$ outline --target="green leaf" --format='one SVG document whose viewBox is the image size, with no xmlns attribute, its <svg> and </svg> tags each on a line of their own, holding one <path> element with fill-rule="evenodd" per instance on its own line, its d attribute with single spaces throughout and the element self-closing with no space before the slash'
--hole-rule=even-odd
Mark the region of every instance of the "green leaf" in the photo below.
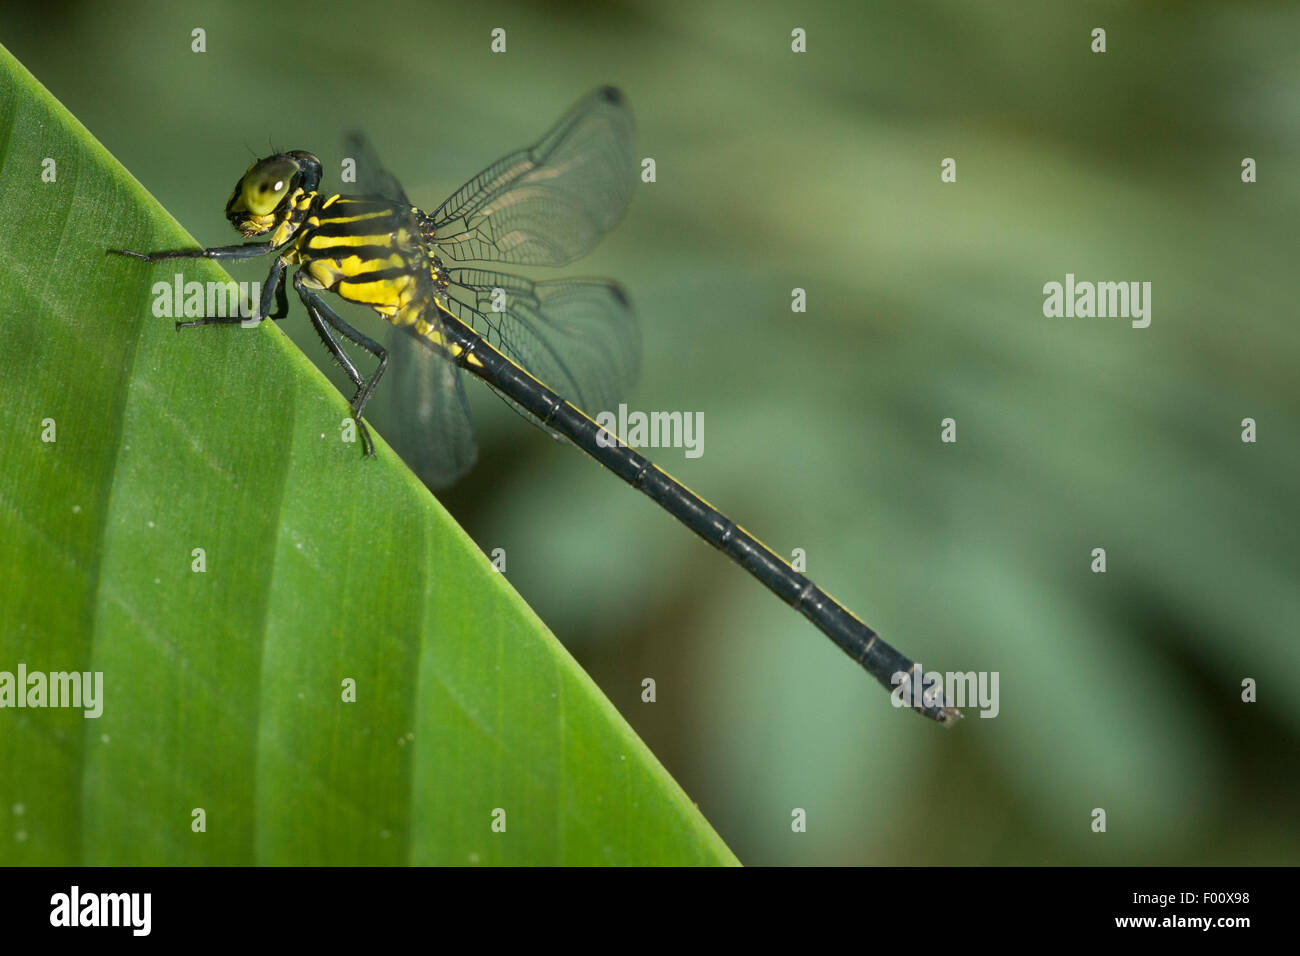
<svg viewBox="0 0 1300 956">
<path fill-rule="evenodd" d="M 4 407 L 0 455 L 0 672 L 103 672 L 102 717 L 67 708 L 0 708 L 0 864 L 69 864 L 734 863 L 736 859 L 621 717 L 469 538 L 382 443 L 375 462 L 339 439 L 347 402 L 273 324 L 177 331 L 152 311 L 154 282 L 227 280 L 213 263 L 153 266 L 104 254 L 107 247 L 173 248 L 194 242 L 8 52 L 0 49 L 0 390 Z M 356 681 L 356 703 L 343 700 L 346 680 Z M 505 811 L 506 832 L 491 829 L 496 810 Z"/>
</svg>

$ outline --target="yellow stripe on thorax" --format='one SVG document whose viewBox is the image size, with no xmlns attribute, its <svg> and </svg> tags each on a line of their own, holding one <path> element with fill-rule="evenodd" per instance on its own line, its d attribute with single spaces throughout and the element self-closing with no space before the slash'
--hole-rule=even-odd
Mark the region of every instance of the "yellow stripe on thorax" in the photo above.
<svg viewBox="0 0 1300 956">
<path fill-rule="evenodd" d="M 406 274 L 384 279 L 361 282 L 349 281 L 332 268 L 337 264 L 330 260 L 316 260 L 308 267 L 314 276 L 319 277 L 318 268 L 322 271 L 329 270 L 332 277 L 330 284 L 337 281 L 334 291 L 345 299 L 370 306 L 391 319 L 401 307 L 408 304 L 414 284 L 412 275 Z"/>
<path fill-rule="evenodd" d="M 360 234 L 341 236 L 332 236 L 314 235 L 307 244 L 309 248 L 319 250 L 327 250 L 333 247 L 352 247 L 372 245 L 389 245 L 393 243 L 393 237 L 386 233 L 380 234 Z M 315 226 L 320 223 L 309 221 L 309 225 Z M 331 223 L 337 221 L 333 219 L 325 219 Z"/>
<path fill-rule="evenodd" d="M 350 215 L 340 215 L 336 214 L 323 217 L 323 222 L 346 224 L 360 222 L 390 215 L 391 210 L 384 209 Z"/>
</svg>

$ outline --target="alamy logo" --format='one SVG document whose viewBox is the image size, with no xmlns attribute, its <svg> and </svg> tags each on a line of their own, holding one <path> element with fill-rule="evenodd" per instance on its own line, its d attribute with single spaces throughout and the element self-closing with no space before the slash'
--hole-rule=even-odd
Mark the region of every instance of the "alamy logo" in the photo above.
<svg viewBox="0 0 1300 956">
<path fill-rule="evenodd" d="M 151 288 L 154 299 L 151 311 L 156 318 L 189 318 L 240 317 L 251 320 L 256 316 L 261 295 L 261 282 L 203 282 L 195 281 L 185 282 L 182 274 L 176 273 L 172 282 L 158 281 Z"/>
<path fill-rule="evenodd" d="M 16 673 L 0 670 L 0 708 L 42 708 L 46 707 L 83 709 L 83 716 L 87 718 L 99 718 L 103 710 L 103 672 L 28 672 L 25 663 L 19 662 Z"/>
<path fill-rule="evenodd" d="M 629 412 L 626 404 L 619 404 L 617 414 L 607 411 L 597 414 L 594 420 L 602 429 L 597 435 L 597 443 L 602 447 L 629 446 L 634 448 L 653 447 L 685 448 L 685 458 L 700 458 L 703 453 L 703 412 Z"/>
<path fill-rule="evenodd" d="M 1000 711 L 999 694 L 999 672 L 924 672 L 920 664 L 915 663 L 912 671 L 896 671 L 890 678 L 895 687 L 891 692 L 891 702 L 896 708 L 911 707 L 934 707 L 943 704 L 958 708 L 979 707 L 981 718 L 995 718 Z"/>
<path fill-rule="evenodd" d="M 56 893 L 51 898 L 50 925 L 57 927 L 131 927 L 134 936 L 148 936 L 151 930 L 151 893 L 81 893 L 77 885 L 72 885 L 69 893 Z"/>
<path fill-rule="evenodd" d="M 1129 318 L 1133 328 L 1147 328 L 1151 321 L 1151 282 L 1076 282 L 1074 274 L 1067 274 L 1064 284 L 1052 281 L 1043 286 L 1044 301 L 1043 310 L 1044 317 Z"/>
</svg>

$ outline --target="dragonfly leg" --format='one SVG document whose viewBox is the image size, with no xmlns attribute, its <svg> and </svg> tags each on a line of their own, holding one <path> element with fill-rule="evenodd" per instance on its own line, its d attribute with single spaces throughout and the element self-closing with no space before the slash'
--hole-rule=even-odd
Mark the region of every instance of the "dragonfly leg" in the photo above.
<svg viewBox="0 0 1300 956">
<path fill-rule="evenodd" d="M 288 316 L 288 304 L 286 288 L 283 280 L 286 265 L 283 259 L 277 258 L 273 263 L 262 291 L 262 295 L 259 312 L 262 317 L 278 320 Z M 274 309 L 271 308 L 274 301 Z"/>
<path fill-rule="evenodd" d="M 388 353 L 385 348 L 343 320 L 325 302 L 320 302 L 321 317 L 337 331 L 377 358 L 378 362 L 375 370 L 359 389 L 352 403 L 355 414 L 359 419 L 377 383 L 386 371 L 388 360 Z"/>
<path fill-rule="evenodd" d="M 275 320 L 283 319 L 288 314 L 288 302 L 283 280 L 286 267 L 282 259 L 277 258 L 274 262 L 263 287 L 257 317 L 259 322 L 263 317 Z M 239 316 L 209 317 L 174 323 L 177 329 L 224 324 L 242 324 L 250 320 Z"/>
<path fill-rule="evenodd" d="M 327 348 L 342 367 L 357 389 L 350 406 L 362 438 L 365 457 L 374 457 L 374 446 L 368 429 L 362 419 L 362 413 L 374 387 L 387 367 L 387 352 L 382 347 L 346 323 L 311 289 L 305 285 L 300 271 L 294 278 L 294 286 L 306 308 L 313 325 Z M 379 364 L 369 378 L 363 377 L 335 337 L 334 330 L 339 332 L 379 359 Z"/>
<path fill-rule="evenodd" d="M 202 258 L 218 260 L 247 259 L 263 255 L 275 250 L 271 242 L 256 242 L 229 246 L 194 249 L 166 250 L 146 253 L 121 249 L 107 249 L 108 253 L 134 258 L 153 263 L 174 259 L 191 258 Z"/>
</svg>

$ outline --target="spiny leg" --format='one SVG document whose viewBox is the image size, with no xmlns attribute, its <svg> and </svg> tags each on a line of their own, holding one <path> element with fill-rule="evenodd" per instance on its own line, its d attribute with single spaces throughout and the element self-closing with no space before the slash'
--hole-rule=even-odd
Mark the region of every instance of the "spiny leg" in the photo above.
<svg viewBox="0 0 1300 956">
<path fill-rule="evenodd" d="M 324 301 L 316 297 L 316 303 L 322 318 L 336 330 L 377 358 L 378 365 L 352 402 L 356 416 L 359 419 L 377 383 L 386 370 L 388 359 L 387 350 L 339 317 Z"/>
<path fill-rule="evenodd" d="M 258 322 L 265 318 L 277 321 L 286 317 L 288 313 L 288 301 L 283 277 L 286 266 L 282 259 L 276 259 L 263 287 L 257 317 Z M 174 327 L 178 329 L 218 324 L 243 324 L 249 320 L 239 316 L 208 317 L 176 323 Z"/>
<path fill-rule="evenodd" d="M 363 440 L 363 451 L 366 457 L 374 457 L 374 446 L 367 427 L 362 419 L 364 408 L 375 385 L 385 370 L 387 362 L 387 351 L 342 320 L 310 289 L 306 287 L 300 271 L 294 278 L 294 286 L 305 306 L 313 325 L 321 339 L 358 390 L 349 404 Z M 362 377 L 355 365 L 334 336 L 331 327 L 378 358 L 378 366 L 368 379 Z"/>
<path fill-rule="evenodd" d="M 228 246 L 194 249 L 166 250 L 144 253 L 121 249 L 107 249 L 108 253 L 134 258 L 153 263 L 174 259 L 199 258 L 222 260 L 254 258 L 275 251 L 275 247 L 269 242 L 255 242 Z"/>
<path fill-rule="evenodd" d="M 263 288 L 259 312 L 263 317 L 278 320 L 287 316 L 288 312 L 287 293 L 283 279 L 286 265 L 283 259 L 277 258 L 273 264 Z M 274 300 L 274 309 L 271 308 Z"/>
<path fill-rule="evenodd" d="M 309 317 L 318 334 L 331 353 L 343 368 L 348 377 L 358 388 L 358 396 L 366 383 L 335 338 L 328 324 L 318 313 L 317 307 L 313 304 L 307 304 Z M 374 447 L 367 426 L 355 410 L 355 396 L 350 407 L 361 435 L 363 446 L 364 457 L 374 457 Z"/>
<path fill-rule="evenodd" d="M 237 260 L 257 257 L 275 251 L 275 247 L 269 242 L 259 243 L 248 243 L 231 246 L 184 250 L 166 250 L 148 253 L 109 248 L 108 253 L 138 259 L 152 263 L 175 259 L 204 258 L 214 260 Z M 283 319 L 288 313 L 288 302 L 283 280 L 286 265 L 282 259 L 277 258 L 273 262 L 263 289 L 259 307 L 258 318 Z M 211 325 L 244 323 L 247 319 L 240 316 L 208 317 L 175 323 L 177 329 Z"/>
</svg>

